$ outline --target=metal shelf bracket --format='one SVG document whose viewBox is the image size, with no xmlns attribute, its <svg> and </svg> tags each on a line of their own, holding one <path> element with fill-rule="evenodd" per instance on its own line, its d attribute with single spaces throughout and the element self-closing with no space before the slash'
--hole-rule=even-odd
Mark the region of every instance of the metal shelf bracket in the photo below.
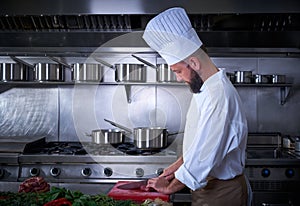
<svg viewBox="0 0 300 206">
<path fill-rule="evenodd" d="M 283 105 L 286 103 L 286 100 L 290 92 L 290 88 L 292 87 L 286 86 L 284 87 L 280 87 L 280 104 Z"/>
<path fill-rule="evenodd" d="M 131 85 L 130 84 L 126 84 L 124 85 L 127 99 L 127 101 L 130 105 L 131 101 Z"/>
</svg>

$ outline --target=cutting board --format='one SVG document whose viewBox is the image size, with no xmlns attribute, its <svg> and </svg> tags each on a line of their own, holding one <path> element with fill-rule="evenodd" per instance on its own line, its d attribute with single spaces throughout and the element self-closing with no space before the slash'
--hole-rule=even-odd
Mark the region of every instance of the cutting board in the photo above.
<svg viewBox="0 0 300 206">
<path fill-rule="evenodd" d="M 164 194 L 156 192 L 148 192 L 137 189 L 130 190 L 120 189 L 117 187 L 124 184 L 129 183 L 129 181 L 118 181 L 110 191 L 107 195 L 116 200 L 131 200 L 137 202 L 142 202 L 148 199 L 155 200 L 153 199 L 159 198 L 164 201 L 168 202 L 169 200 L 169 195 Z"/>
</svg>

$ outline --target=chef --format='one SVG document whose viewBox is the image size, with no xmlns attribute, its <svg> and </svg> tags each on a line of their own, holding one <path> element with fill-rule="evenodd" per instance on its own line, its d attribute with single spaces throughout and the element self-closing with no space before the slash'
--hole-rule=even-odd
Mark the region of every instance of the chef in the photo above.
<svg viewBox="0 0 300 206">
<path fill-rule="evenodd" d="M 164 170 L 163 174 L 156 178 L 150 179 L 147 186 L 148 189 L 152 188 L 164 194 L 170 194 L 178 191 L 186 187 L 190 188 L 192 195 L 192 206 L 221 206 L 228 205 L 235 206 L 247 205 L 248 192 L 247 189 L 247 183 L 243 174 L 245 163 L 245 151 L 248 131 L 246 118 L 242 107 L 242 103 L 236 90 L 227 77 L 225 72 L 216 67 L 206 52 L 202 42 L 193 28 L 185 11 L 183 8 L 171 8 L 161 13 L 152 19 L 147 25 L 143 37 L 147 44 L 161 55 L 170 66 L 171 70 L 176 74 L 178 80 L 184 80 L 189 86 L 193 95 L 187 115 L 183 143 L 183 149 L 182 156 L 174 163 Z"/>
</svg>

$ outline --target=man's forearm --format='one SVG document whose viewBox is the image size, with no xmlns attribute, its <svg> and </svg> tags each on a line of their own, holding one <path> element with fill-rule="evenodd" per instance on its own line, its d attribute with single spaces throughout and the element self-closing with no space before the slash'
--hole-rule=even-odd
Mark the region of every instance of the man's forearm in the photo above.
<svg viewBox="0 0 300 206">
<path fill-rule="evenodd" d="M 171 194 L 181 190 L 186 187 L 185 186 L 185 185 L 178 180 L 179 179 L 174 178 L 170 183 L 167 188 L 169 194 Z"/>
</svg>

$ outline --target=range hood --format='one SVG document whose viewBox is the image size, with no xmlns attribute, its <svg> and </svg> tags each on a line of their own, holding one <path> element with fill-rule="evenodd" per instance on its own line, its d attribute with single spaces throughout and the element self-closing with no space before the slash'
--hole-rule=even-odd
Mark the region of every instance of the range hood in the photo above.
<svg viewBox="0 0 300 206">
<path fill-rule="evenodd" d="M 256 0 L 249 1 L 229 0 L 222 1 L 212 0 L 208 2 L 203 0 L 180 1 L 168 0 L 152 0 L 151 3 L 147 0 L 45 0 L 29 0 L 21 2 L 17 0 L 2 0 L 0 4 L 0 53 L 9 54 L 19 52 L 41 52 L 62 52 L 66 51 L 80 53 L 90 52 L 112 39 L 128 33 L 137 32 L 141 34 L 149 20 L 158 13 L 168 8 L 178 6 L 184 7 L 187 11 L 193 25 L 202 40 L 210 51 L 219 52 L 269 52 L 296 54 L 300 52 L 300 2 L 296 0 L 287 0 L 283 2 L 279 0 L 268 0 L 264 1 Z M 123 46 L 147 46 L 140 37 L 139 41 L 125 42 Z"/>
</svg>

